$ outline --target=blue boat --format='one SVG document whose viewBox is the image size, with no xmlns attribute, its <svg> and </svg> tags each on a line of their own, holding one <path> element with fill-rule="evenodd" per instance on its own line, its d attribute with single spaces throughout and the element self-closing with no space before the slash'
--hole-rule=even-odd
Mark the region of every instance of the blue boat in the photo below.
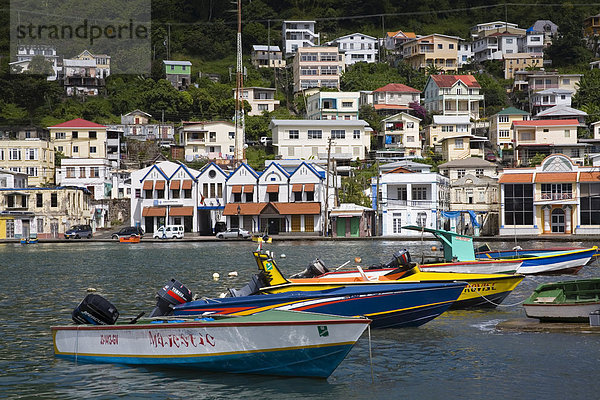
<svg viewBox="0 0 600 400">
<path fill-rule="evenodd" d="M 174 316 L 205 315 L 215 314 L 226 315 L 249 315 L 261 311 L 273 309 L 284 310 L 305 311 L 344 316 L 362 316 L 372 319 L 372 328 L 392 328 L 420 326 L 442 314 L 457 300 L 466 286 L 466 282 L 449 282 L 445 283 L 420 283 L 378 284 L 354 286 L 343 286 L 325 290 L 311 291 L 294 291 L 272 294 L 265 294 L 197 300 L 175 306 L 173 312 Z"/>
</svg>

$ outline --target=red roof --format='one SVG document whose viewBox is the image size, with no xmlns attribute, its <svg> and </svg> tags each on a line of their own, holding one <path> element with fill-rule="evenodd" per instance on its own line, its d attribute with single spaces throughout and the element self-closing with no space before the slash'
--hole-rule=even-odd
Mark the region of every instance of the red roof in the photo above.
<svg viewBox="0 0 600 400">
<path fill-rule="evenodd" d="M 467 87 L 474 88 L 479 88 L 481 87 L 473 75 L 446 75 L 440 74 L 438 75 L 431 75 L 431 77 L 437 85 L 438 87 L 443 88 L 441 87 L 447 88 L 451 87 L 459 80 L 463 82 Z"/>
<path fill-rule="evenodd" d="M 403 84 L 393 83 L 391 83 L 386 85 L 375 90 L 373 91 L 376 92 L 403 92 L 418 93 L 422 93 L 418 90 Z"/>
<path fill-rule="evenodd" d="M 575 119 L 553 120 L 550 119 L 546 120 L 536 120 L 518 121 L 514 121 L 512 125 L 519 126 L 554 126 L 575 125 L 579 125 L 579 120 Z"/>
<path fill-rule="evenodd" d="M 402 110 L 410 110 L 410 107 L 402 105 L 388 104 L 374 104 L 374 109 L 377 110 L 383 109 Z"/>
<path fill-rule="evenodd" d="M 71 120 L 49 127 L 52 128 L 106 128 L 106 126 L 95 123 L 81 118 Z"/>
</svg>

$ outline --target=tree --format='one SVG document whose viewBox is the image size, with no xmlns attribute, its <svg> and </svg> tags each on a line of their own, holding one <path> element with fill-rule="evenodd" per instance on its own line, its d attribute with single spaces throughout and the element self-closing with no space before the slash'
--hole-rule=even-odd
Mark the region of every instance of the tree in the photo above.
<svg viewBox="0 0 600 400">
<path fill-rule="evenodd" d="M 586 46 L 583 36 L 583 31 L 581 27 L 583 26 L 583 11 L 574 7 L 569 3 L 565 3 L 562 8 L 560 13 L 557 14 L 558 34 L 553 40 L 551 45 L 545 49 L 545 57 L 551 59 L 553 67 L 562 67 L 587 63 L 592 59 L 592 53 Z"/>
<path fill-rule="evenodd" d="M 28 112 L 23 108 L 16 105 L 12 103 L 4 104 L 0 101 L 0 119 L 4 121 L 4 123 L 11 125 L 16 125 L 26 123 Z"/>
<path fill-rule="evenodd" d="M 540 153 L 536 153 L 535 156 L 534 156 L 529 159 L 529 165 L 532 166 L 536 166 L 541 164 L 542 162 L 546 157 L 546 155 Z"/>
<path fill-rule="evenodd" d="M 53 75 L 54 73 L 52 66 L 52 62 L 51 62 L 40 55 L 36 55 L 30 60 L 29 67 L 27 73 L 32 74 L 47 76 L 49 75 Z"/>
</svg>

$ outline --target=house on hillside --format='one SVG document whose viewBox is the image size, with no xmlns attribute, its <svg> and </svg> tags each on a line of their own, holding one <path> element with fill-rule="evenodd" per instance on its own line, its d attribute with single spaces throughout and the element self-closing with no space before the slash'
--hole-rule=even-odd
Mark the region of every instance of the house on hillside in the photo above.
<svg viewBox="0 0 600 400">
<path fill-rule="evenodd" d="M 185 148 L 185 158 L 188 162 L 199 158 L 203 158 L 221 163 L 225 160 L 231 161 L 233 159 L 235 147 L 235 126 L 232 122 L 226 121 L 184 121 L 182 127 L 179 128 L 179 134 Z"/>
<path fill-rule="evenodd" d="M 402 112 L 383 119 L 381 129 L 378 135 L 378 147 L 383 149 L 376 152 L 377 158 L 381 161 L 392 161 L 401 159 L 405 157 L 419 158 L 422 157 L 422 145 L 420 137 L 420 119 L 409 114 Z"/>
<path fill-rule="evenodd" d="M 385 49 L 391 52 L 398 54 L 402 54 L 402 47 L 405 42 L 418 38 L 414 32 L 405 32 L 398 30 L 399 31 L 386 32 L 386 36 L 384 40 L 384 45 Z"/>
<path fill-rule="evenodd" d="M 267 67 L 274 68 L 284 68 L 286 65 L 286 61 L 283 56 L 282 52 L 278 46 L 256 45 L 252 45 L 251 59 L 252 65 L 258 68 L 263 68 Z"/>
<path fill-rule="evenodd" d="M 415 103 L 420 103 L 420 91 L 404 84 L 390 83 L 371 92 L 361 92 L 361 105 L 366 104 L 372 104 L 376 111 L 381 115 L 390 116 L 400 112 L 409 112 L 411 109 L 408 104 Z"/>
<path fill-rule="evenodd" d="M 337 46 L 340 52 L 345 54 L 345 61 L 347 66 L 360 62 L 372 63 L 377 62 L 378 46 L 378 39 L 371 36 L 359 33 L 355 33 L 343 36 L 342 36 L 327 43 L 328 46 Z"/>
<path fill-rule="evenodd" d="M 475 120 L 479 120 L 479 108 L 480 104 L 484 99 L 483 94 L 480 94 L 481 86 L 473 75 L 429 75 L 424 92 L 424 107 L 429 112 L 436 113 L 440 113 L 447 116 L 451 115 L 458 116 L 463 115 Z"/>
<path fill-rule="evenodd" d="M 289 57 L 295 55 L 298 49 L 308 47 L 320 46 L 320 34 L 315 32 L 315 27 L 316 21 L 286 20 L 288 21 L 283 21 L 282 30 L 283 50 L 285 53 L 285 57 Z"/>
<path fill-rule="evenodd" d="M 251 111 L 247 114 L 251 116 L 262 115 L 264 111 L 271 112 L 279 107 L 280 101 L 275 99 L 276 88 L 254 87 L 244 87 L 242 91 L 242 100 L 247 101 L 251 107 Z M 234 100 L 237 96 L 237 88 L 232 89 Z"/>
<path fill-rule="evenodd" d="M 514 157 L 514 137 L 513 122 L 527 120 L 531 119 L 530 113 L 513 107 L 508 107 L 493 115 L 489 119 L 490 123 L 489 136 L 492 148 L 497 151 L 503 161 L 510 162 Z"/>
<path fill-rule="evenodd" d="M 318 120 L 358 120 L 359 112 L 359 104 L 360 92 L 332 92 L 328 91 L 320 92 L 320 91 L 306 97 L 306 109 L 307 119 Z"/>
<path fill-rule="evenodd" d="M 47 76 L 47 80 L 52 81 L 57 80 L 62 70 L 55 47 L 50 45 L 35 45 L 21 44 L 17 46 L 16 61 L 8 63 L 12 74 L 13 73 L 22 73 L 28 71 L 32 59 L 36 56 L 42 56 L 46 61 L 50 63 L 52 72 Z"/>
<path fill-rule="evenodd" d="M 186 90 L 191 83 L 191 73 L 192 63 L 189 61 L 179 61 L 163 60 L 164 69 L 165 73 L 165 78 L 171 83 L 173 87 L 179 90 Z"/>
<path fill-rule="evenodd" d="M 432 124 L 425 127 L 424 133 L 425 145 L 430 147 L 434 152 L 441 152 L 441 140 L 445 137 L 457 135 L 471 135 L 472 124 L 468 116 L 464 115 L 458 116 L 433 115 Z"/>
<path fill-rule="evenodd" d="M 402 46 L 402 56 L 404 61 L 414 69 L 425 70 L 429 67 L 435 67 L 445 73 L 458 71 L 458 44 L 461 39 L 460 37 L 437 34 L 430 34 L 432 35 L 423 36 L 407 41 Z"/>
<path fill-rule="evenodd" d="M 294 94 L 311 88 L 319 88 L 323 87 L 336 89 L 340 89 L 340 78 L 345 69 L 345 57 L 343 53 L 340 53 L 337 47 L 314 46 L 300 48 L 296 50 L 293 62 Z"/>
</svg>

